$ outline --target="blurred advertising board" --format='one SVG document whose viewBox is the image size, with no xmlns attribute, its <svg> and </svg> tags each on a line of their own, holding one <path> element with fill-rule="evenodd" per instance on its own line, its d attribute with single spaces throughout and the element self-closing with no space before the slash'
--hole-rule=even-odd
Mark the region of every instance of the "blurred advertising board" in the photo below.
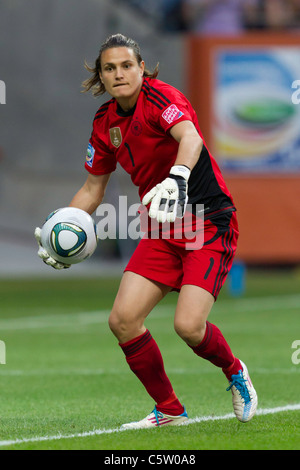
<svg viewBox="0 0 300 470">
<path fill-rule="evenodd" d="M 292 100 L 292 85 L 296 77 L 300 77 L 300 48 L 274 47 L 250 50 L 241 46 L 238 50 L 217 50 L 215 54 L 215 86 L 213 96 L 213 116 L 212 127 L 214 152 L 218 158 L 223 169 L 234 172 L 278 173 L 300 172 L 300 106 L 296 106 Z"/>
<path fill-rule="evenodd" d="M 187 93 L 197 113 L 205 141 L 221 168 L 236 203 L 241 234 L 238 250 L 238 257 L 249 263 L 296 263 L 300 261 L 300 157 L 300 35 L 255 34 L 251 33 L 235 37 L 188 37 L 187 42 Z"/>
</svg>

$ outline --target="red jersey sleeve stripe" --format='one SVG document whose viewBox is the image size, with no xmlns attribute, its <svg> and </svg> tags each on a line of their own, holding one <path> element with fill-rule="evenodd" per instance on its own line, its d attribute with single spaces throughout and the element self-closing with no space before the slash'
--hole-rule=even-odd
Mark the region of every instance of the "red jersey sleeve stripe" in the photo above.
<svg viewBox="0 0 300 470">
<path fill-rule="evenodd" d="M 112 99 L 105 103 L 100 107 L 95 115 L 94 120 L 95 120 L 101 117 L 106 114 L 107 111 L 110 105 L 114 100 L 115 99 Z"/>
<path fill-rule="evenodd" d="M 159 109 L 163 109 L 168 106 L 171 102 L 163 97 L 157 96 L 161 93 L 156 92 L 154 88 L 149 86 L 148 84 L 144 83 L 142 90 L 143 91 L 145 95 L 147 100 L 156 105 Z"/>
<path fill-rule="evenodd" d="M 171 104 L 171 102 L 163 93 L 158 90 L 153 86 L 150 85 L 145 81 L 143 85 L 149 92 L 155 93 L 161 97 L 164 101 L 166 106 L 169 104 Z M 157 99 L 159 99 L 158 96 Z"/>
</svg>

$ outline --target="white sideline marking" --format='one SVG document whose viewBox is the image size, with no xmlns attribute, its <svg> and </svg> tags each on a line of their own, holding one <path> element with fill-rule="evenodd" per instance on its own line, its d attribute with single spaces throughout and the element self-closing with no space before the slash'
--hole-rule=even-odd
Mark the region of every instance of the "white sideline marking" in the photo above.
<svg viewBox="0 0 300 470">
<path fill-rule="evenodd" d="M 257 408 L 256 415 L 256 416 L 280 413 L 279 412 L 300 410 L 300 402 L 299 404 L 289 405 L 288 405 L 281 407 L 258 409 Z M 188 421 L 181 424 L 182 426 L 191 424 L 196 423 L 208 421 L 225 420 L 233 418 L 235 418 L 235 414 L 234 413 L 230 413 L 222 416 L 216 416 L 198 417 L 190 419 Z"/>
<path fill-rule="evenodd" d="M 12 440 L 0 441 L 0 445 L 1 447 L 32 442 L 41 442 L 46 441 L 87 437 L 95 436 L 105 434 L 109 434 L 129 431 L 127 430 L 121 430 L 119 427 L 114 429 L 101 429 L 74 434 L 64 435 L 60 434 L 53 436 L 40 436 L 29 438 L 23 438 Z M 230 413 L 222 416 L 208 416 L 198 417 L 190 419 L 186 422 L 183 423 L 179 426 L 185 426 L 196 423 L 211 421 L 226 420 L 230 419 L 235 418 L 234 413 Z M 300 410 L 300 403 L 292 405 L 288 405 L 280 407 L 270 408 L 258 409 L 256 413 L 257 416 L 263 415 L 274 414 L 287 411 L 291 411 Z"/>
</svg>

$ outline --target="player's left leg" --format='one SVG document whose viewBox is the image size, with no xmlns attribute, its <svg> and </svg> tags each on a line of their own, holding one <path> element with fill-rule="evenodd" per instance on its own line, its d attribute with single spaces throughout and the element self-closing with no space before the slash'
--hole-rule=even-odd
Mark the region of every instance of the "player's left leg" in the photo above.
<svg viewBox="0 0 300 470">
<path fill-rule="evenodd" d="M 245 364 L 234 356 L 228 344 L 219 328 L 206 320 L 214 303 L 214 297 L 207 291 L 200 287 L 192 285 L 183 285 L 179 297 L 175 315 L 174 326 L 177 333 L 197 355 L 209 361 L 216 366 L 221 368 L 230 383 L 228 390 L 231 389 L 233 397 L 233 405 L 236 416 L 239 420 L 245 422 L 250 420 L 255 413 L 257 405 L 257 398 L 255 390 L 252 384 Z"/>
<path fill-rule="evenodd" d="M 214 297 L 206 290 L 200 287 L 193 285 L 183 285 L 179 295 L 174 322 L 175 331 L 193 350 L 197 355 L 206 359 L 222 369 L 227 377 L 232 377 L 228 374 L 237 373 L 241 366 L 240 361 L 235 358 L 229 346 L 219 328 L 207 321 L 208 316 L 215 301 Z"/>
<path fill-rule="evenodd" d="M 238 236 L 238 227 L 235 213 L 222 213 L 211 220 L 205 220 L 204 230 L 205 240 L 202 248 L 192 251 L 181 251 L 184 273 L 175 318 L 175 328 L 177 332 L 198 356 L 208 360 L 222 369 L 230 383 L 229 389 L 232 390 L 234 411 L 238 419 L 242 421 L 248 421 L 254 415 L 257 405 L 257 396 L 250 380 L 246 366 L 234 356 L 228 344 L 219 328 L 206 320 L 231 267 L 236 249 Z"/>
</svg>

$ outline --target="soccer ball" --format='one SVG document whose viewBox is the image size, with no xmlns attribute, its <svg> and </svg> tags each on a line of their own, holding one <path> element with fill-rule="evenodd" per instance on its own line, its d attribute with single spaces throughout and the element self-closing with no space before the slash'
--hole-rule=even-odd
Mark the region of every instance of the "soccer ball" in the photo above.
<svg viewBox="0 0 300 470">
<path fill-rule="evenodd" d="M 90 257 L 94 252 L 97 246 L 97 242 L 96 227 L 93 219 L 88 213 L 80 209 L 72 207 L 64 207 L 56 210 L 49 214 L 41 230 L 41 241 L 42 245 L 45 249 L 56 261 L 67 264 L 77 264 Z"/>
</svg>

